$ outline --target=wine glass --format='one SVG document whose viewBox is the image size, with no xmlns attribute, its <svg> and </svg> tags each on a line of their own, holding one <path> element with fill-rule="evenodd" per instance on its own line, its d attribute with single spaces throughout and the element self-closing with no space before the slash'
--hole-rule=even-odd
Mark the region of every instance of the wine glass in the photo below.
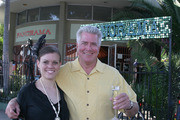
<svg viewBox="0 0 180 120">
<path fill-rule="evenodd" d="M 118 95 L 118 91 L 120 90 L 120 86 L 118 84 L 118 80 L 116 77 L 113 81 L 112 88 L 112 94 L 113 100 L 114 102 L 114 98 Z M 115 108 L 114 111 L 114 118 L 113 116 L 112 120 L 120 120 L 117 118 L 117 114 L 118 112 Z"/>
</svg>

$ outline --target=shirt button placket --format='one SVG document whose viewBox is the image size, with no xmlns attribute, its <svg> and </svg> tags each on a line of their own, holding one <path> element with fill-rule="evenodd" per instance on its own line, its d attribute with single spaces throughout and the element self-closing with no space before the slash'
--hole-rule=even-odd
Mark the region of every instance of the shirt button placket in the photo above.
<svg viewBox="0 0 180 120">
<path fill-rule="evenodd" d="M 88 95 L 90 91 L 87 89 L 87 93 Z M 88 76 L 87 78 L 88 82 L 90 80 Z M 89 105 L 87 102 L 86 106 L 88 107 Z M 90 120 L 88 116 L 87 119 L 88 120 Z"/>
<path fill-rule="evenodd" d="M 87 94 L 88 93 L 91 91 L 87 90 Z M 87 80 L 89 80 L 89 77 L 87 77 Z"/>
</svg>

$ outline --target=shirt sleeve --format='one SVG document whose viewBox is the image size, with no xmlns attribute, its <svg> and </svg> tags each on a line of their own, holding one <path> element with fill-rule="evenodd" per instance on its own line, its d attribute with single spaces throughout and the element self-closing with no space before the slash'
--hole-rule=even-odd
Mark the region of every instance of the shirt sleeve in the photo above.
<svg viewBox="0 0 180 120">
<path fill-rule="evenodd" d="M 17 96 L 17 101 L 20 107 L 20 113 L 19 118 L 24 118 L 24 117 L 26 114 L 26 103 L 27 99 L 26 101 L 27 91 L 27 85 L 26 85 L 22 87 Z"/>
<path fill-rule="evenodd" d="M 120 84 L 117 86 L 120 86 L 118 94 L 122 93 L 126 93 L 131 101 L 136 102 L 137 102 L 137 95 L 136 94 L 131 87 L 126 81 L 120 73 L 118 72 L 116 75 L 117 80 L 118 78 L 118 83 L 116 84 Z M 124 112 L 124 110 L 122 109 L 118 111 L 125 113 Z"/>
<path fill-rule="evenodd" d="M 136 102 L 137 102 L 137 95 L 136 94 L 131 87 L 119 72 L 120 86 L 120 92 L 125 93 L 126 93 L 131 101 Z"/>
</svg>

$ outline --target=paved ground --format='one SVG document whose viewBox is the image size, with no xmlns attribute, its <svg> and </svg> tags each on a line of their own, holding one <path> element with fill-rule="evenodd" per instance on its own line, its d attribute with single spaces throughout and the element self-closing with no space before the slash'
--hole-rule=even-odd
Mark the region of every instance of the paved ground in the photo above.
<svg viewBox="0 0 180 120">
<path fill-rule="evenodd" d="M 12 120 L 8 118 L 5 113 L 5 109 L 7 105 L 7 103 L 4 103 L 0 102 L 0 120 Z"/>
<path fill-rule="evenodd" d="M 0 110 L 0 120 L 12 120 L 8 118 L 5 113 L 4 110 Z"/>
</svg>

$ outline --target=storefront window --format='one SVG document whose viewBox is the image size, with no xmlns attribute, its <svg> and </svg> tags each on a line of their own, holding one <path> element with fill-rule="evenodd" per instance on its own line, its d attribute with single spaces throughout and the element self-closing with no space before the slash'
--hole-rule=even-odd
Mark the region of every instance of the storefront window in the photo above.
<svg viewBox="0 0 180 120">
<path fill-rule="evenodd" d="M 122 9 L 113 8 L 113 15 L 115 15 L 122 11 Z"/>
<path fill-rule="evenodd" d="M 122 9 L 113 8 L 113 18 L 116 19 L 117 19 L 119 13 L 122 13 Z"/>
<path fill-rule="evenodd" d="M 24 12 L 18 13 L 18 18 L 17 23 L 18 25 L 21 24 L 28 22 L 27 21 L 26 11 L 22 11 Z"/>
<path fill-rule="evenodd" d="M 94 6 L 93 9 L 93 20 L 106 21 L 111 21 L 111 8 L 105 7 Z"/>
<path fill-rule="evenodd" d="M 34 9 L 28 10 L 28 22 L 38 21 L 39 19 L 39 8 Z"/>
<path fill-rule="evenodd" d="M 60 13 L 60 7 L 58 6 L 54 6 L 50 7 L 42 7 L 40 10 L 40 20 L 59 20 L 60 18 L 59 19 Z"/>
<path fill-rule="evenodd" d="M 67 8 L 67 19 L 91 20 L 106 21 L 111 21 L 112 8 L 106 7 L 95 6 L 81 5 L 68 5 Z M 26 10 L 22 12 L 18 13 L 17 24 L 18 25 L 28 22 L 31 22 L 45 20 L 60 20 L 60 6 L 51 6 L 49 7 L 44 7 L 27 10 Z"/>
<path fill-rule="evenodd" d="M 73 5 L 68 5 L 68 10 L 66 11 L 68 11 L 67 15 L 67 19 L 79 19 L 92 20 L 92 6 L 87 6 Z"/>
</svg>

